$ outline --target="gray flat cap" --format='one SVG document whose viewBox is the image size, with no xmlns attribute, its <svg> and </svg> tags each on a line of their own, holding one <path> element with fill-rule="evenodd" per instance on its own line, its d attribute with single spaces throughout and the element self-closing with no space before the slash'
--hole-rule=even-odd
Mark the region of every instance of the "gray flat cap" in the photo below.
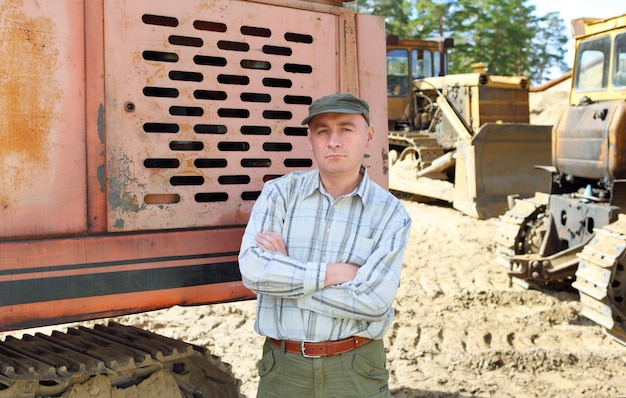
<svg viewBox="0 0 626 398">
<path fill-rule="evenodd" d="M 309 115 L 302 121 L 302 125 L 307 125 L 313 117 L 325 113 L 335 113 L 358 114 L 362 114 L 369 126 L 370 121 L 369 116 L 369 105 L 365 100 L 358 98 L 349 93 L 338 93 L 322 97 L 314 101 L 309 107 Z"/>
</svg>

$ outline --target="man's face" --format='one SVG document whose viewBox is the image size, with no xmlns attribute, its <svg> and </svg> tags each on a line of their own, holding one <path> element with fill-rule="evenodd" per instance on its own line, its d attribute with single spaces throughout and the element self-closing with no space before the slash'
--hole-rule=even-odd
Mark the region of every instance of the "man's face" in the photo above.
<svg viewBox="0 0 626 398">
<path fill-rule="evenodd" d="M 333 175 L 338 176 L 346 173 L 354 179 L 354 174 L 359 172 L 366 149 L 372 141 L 374 132 L 373 127 L 367 125 L 365 118 L 360 114 L 325 113 L 314 117 L 309 124 L 309 137 L 310 147 L 322 175 Z"/>
</svg>

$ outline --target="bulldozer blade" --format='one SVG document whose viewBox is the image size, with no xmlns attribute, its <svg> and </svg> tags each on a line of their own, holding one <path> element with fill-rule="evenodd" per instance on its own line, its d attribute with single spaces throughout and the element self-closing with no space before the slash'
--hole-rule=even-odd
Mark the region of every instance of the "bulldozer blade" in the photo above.
<svg viewBox="0 0 626 398">
<path fill-rule="evenodd" d="M 470 141 L 459 141 L 456 160 L 453 207 L 466 214 L 481 219 L 491 218 L 502 214 L 507 210 L 508 196 L 515 194 L 521 197 L 530 197 L 536 192 L 547 192 L 550 187 L 550 174 L 535 167 L 551 165 L 551 126 L 520 124 L 487 123 L 482 126 Z"/>
<path fill-rule="evenodd" d="M 410 178 L 403 177 L 400 173 L 396 173 L 392 170 L 389 176 L 389 189 L 393 191 L 398 191 L 414 195 L 419 197 L 437 199 L 452 203 L 454 196 L 454 185 L 450 182 L 443 180 L 426 177 Z"/>
</svg>

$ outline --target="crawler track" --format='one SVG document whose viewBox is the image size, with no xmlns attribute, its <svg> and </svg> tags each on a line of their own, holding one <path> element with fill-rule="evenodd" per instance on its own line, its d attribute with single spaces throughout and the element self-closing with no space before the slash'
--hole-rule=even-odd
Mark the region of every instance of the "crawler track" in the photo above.
<svg viewBox="0 0 626 398">
<path fill-rule="evenodd" d="M 582 314 L 605 328 L 608 334 L 612 335 L 619 342 L 626 345 L 626 273 L 625 269 L 626 261 L 626 216 L 620 215 L 618 221 L 595 231 L 595 237 L 585 247 L 580 255 L 580 261 L 576 275 L 576 280 L 572 285 L 580 292 L 580 300 L 583 306 Z"/>
<path fill-rule="evenodd" d="M 517 199 L 512 207 L 505 214 L 500 217 L 500 227 L 496 237 L 497 249 L 497 261 L 506 268 L 509 269 L 510 265 L 508 257 L 518 254 L 524 254 L 537 253 L 541 242 L 541 238 L 540 234 L 542 219 L 540 216 L 545 213 L 546 208 L 548 201 L 548 196 L 543 194 L 536 194 L 534 197 L 526 199 Z"/>
<path fill-rule="evenodd" d="M 138 384 L 158 370 L 165 369 L 172 373 L 184 397 L 239 397 L 239 381 L 232 376 L 229 365 L 222 363 L 202 348 L 133 327 L 111 322 L 107 326 L 97 325 L 92 329 L 81 327 L 69 329 L 66 333 L 54 332 L 49 336 L 38 333 L 34 335 L 25 335 L 21 340 L 10 336 L 0 344 L 0 397 L 36 397 L 59 396 L 74 385 L 82 383 L 97 375 L 106 375 L 113 387 L 124 388 Z"/>
</svg>

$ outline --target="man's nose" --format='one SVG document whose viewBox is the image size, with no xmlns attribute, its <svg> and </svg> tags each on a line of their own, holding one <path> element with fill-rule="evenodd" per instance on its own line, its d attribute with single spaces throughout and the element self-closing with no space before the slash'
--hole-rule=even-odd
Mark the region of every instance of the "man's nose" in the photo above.
<svg viewBox="0 0 626 398">
<path fill-rule="evenodd" d="M 341 146 L 341 141 L 338 133 L 334 131 L 332 132 L 331 133 L 329 139 L 329 144 L 328 142 L 329 147 L 335 148 Z"/>
</svg>

